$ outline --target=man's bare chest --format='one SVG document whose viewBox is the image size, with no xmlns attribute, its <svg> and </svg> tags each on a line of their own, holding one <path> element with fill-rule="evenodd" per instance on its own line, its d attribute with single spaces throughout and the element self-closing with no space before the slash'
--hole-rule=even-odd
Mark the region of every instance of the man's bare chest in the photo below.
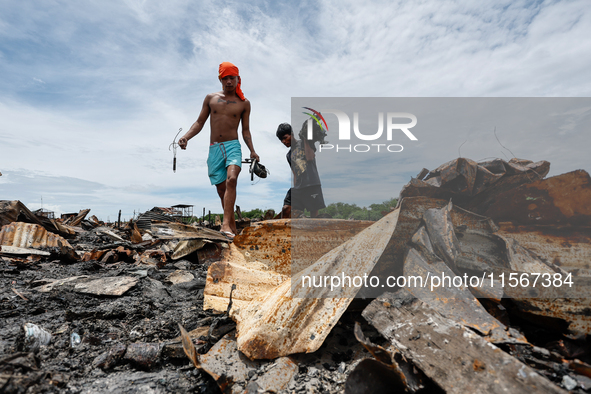
<svg viewBox="0 0 591 394">
<path fill-rule="evenodd" d="M 240 117 L 244 110 L 244 103 L 238 99 L 234 98 L 227 99 L 218 96 L 213 98 L 210 102 L 210 106 L 212 114 L 219 115 L 223 115 L 233 117 Z"/>
</svg>

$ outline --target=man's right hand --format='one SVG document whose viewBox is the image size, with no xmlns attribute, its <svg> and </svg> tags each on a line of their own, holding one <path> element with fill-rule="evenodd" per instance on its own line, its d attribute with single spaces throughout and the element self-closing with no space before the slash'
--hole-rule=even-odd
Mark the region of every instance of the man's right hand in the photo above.
<svg viewBox="0 0 591 394">
<path fill-rule="evenodd" d="M 178 142 L 178 144 L 181 148 L 181 149 L 185 150 L 188 142 L 187 138 L 183 137 L 181 137 Z"/>
</svg>

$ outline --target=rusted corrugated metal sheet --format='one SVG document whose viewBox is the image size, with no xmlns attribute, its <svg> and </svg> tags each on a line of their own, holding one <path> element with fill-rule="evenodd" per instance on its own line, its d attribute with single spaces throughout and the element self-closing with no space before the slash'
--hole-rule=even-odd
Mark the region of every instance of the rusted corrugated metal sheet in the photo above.
<svg viewBox="0 0 591 394">
<path fill-rule="evenodd" d="M 50 256 L 51 253 L 34 249 L 17 247 L 4 245 L 0 245 L 0 253 L 4 254 L 19 255 L 23 255 Z"/>
<path fill-rule="evenodd" d="M 495 198 L 495 202 L 483 213 L 496 221 L 507 221 L 523 225 L 547 225 L 562 226 L 569 225 L 574 226 L 591 227 L 591 178 L 585 170 L 577 170 L 521 186 L 504 193 Z"/>
<path fill-rule="evenodd" d="M 499 221 L 500 228 L 499 235 L 517 240 L 520 244 L 535 253 L 547 262 L 580 276 L 591 276 L 591 178 L 587 172 L 578 170 L 522 186 L 499 196 L 494 204 L 487 210 L 487 214 Z"/>
<path fill-rule="evenodd" d="M 507 238 L 512 238 L 519 242 L 522 246 L 532 251 L 546 261 L 578 276 L 591 276 L 591 229 L 583 227 L 563 226 L 546 226 L 518 225 L 508 222 L 500 222 L 500 230 L 496 233 Z"/>
<path fill-rule="evenodd" d="M 49 232 L 42 226 L 35 224 L 16 222 L 2 227 L 0 234 L 0 244 L 3 245 L 25 248 L 41 249 L 58 248 L 59 253 L 72 259 L 77 259 L 77 256 L 69 242 L 58 235 Z"/>
<path fill-rule="evenodd" d="M 489 341 L 494 342 L 507 342 L 511 340 L 505 333 L 506 327 L 487 312 L 467 287 L 452 287 L 439 286 L 434 288 L 417 286 L 408 286 L 407 290 L 416 297 L 426 303 L 446 317 L 466 326 L 474 329 L 486 336 L 490 336 Z M 441 261 L 427 262 L 417 250 L 411 249 L 408 254 L 405 263 L 404 276 L 419 276 L 428 281 L 428 275 L 440 277 L 442 273 L 448 276 L 454 277 L 454 272 Z M 526 342 L 524 338 L 518 337 L 514 341 Z"/>
<path fill-rule="evenodd" d="M 361 231 L 374 223 L 370 221 L 355 221 L 336 219 L 278 219 L 254 223 L 251 227 L 245 228 L 241 234 L 235 237 L 234 243 L 243 253 L 247 262 L 259 262 L 264 264 L 271 270 L 283 275 L 290 275 L 298 272 L 317 261 L 324 254 L 343 243 Z M 291 247 L 295 244 L 296 248 Z"/>
<path fill-rule="evenodd" d="M 257 262 L 265 264 L 268 269 L 283 275 L 291 275 L 291 261 L 292 257 L 291 248 L 291 219 L 279 219 L 253 223 L 253 226 L 245 228 L 240 235 L 235 236 L 233 243 L 244 256 L 246 263 Z"/>
<path fill-rule="evenodd" d="M 75 236 L 85 231 L 82 228 L 65 225 L 57 220 L 51 218 L 51 222 L 60 233 L 61 234 L 68 234 L 71 236 Z"/>
<path fill-rule="evenodd" d="M 64 224 L 72 226 L 77 226 L 83 221 L 90 211 L 90 209 L 84 209 L 79 212 L 75 217 L 71 217 L 65 220 Z"/>
<path fill-rule="evenodd" d="M 237 285 L 232 295 L 236 307 L 242 306 L 279 285 L 291 274 L 292 258 L 296 267 L 307 267 L 333 248 L 340 245 L 373 223 L 368 221 L 327 220 L 323 219 L 279 219 L 258 222 L 235 237 L 234 241 L 229 248 L 218 247 L 200 251 L 199 258 L 201 262 L 214 261 L 209 270 L 204 296 L 204 309 L 213 309 L 220 312 L 226 311 L 232 285 Z M 295 222 L 298 244 L 295 254 L 292 246 L 292 226 Z"/>
<path fill-rule="evenodd" d="M 97 261 L 101 259 L 108 251 L 109 250 L 100 250 L 94 249 L 92 250 L 84 253 L 84 254 L 81 259 L 81 260 L 85 262 L 93 260 Z"/>
<path fill-rule="evenodd" d="M 566 271 L 573 274 L 573 288 L 565 286 L 545 288 L 519 288 L 505 287 L 505 296 L 512 298 L 519 311 L 529 314 L 530 318 L 555 318 L 566 322 L 570 332 L 576 335 L 591 335 L 591 317 L 588 312 L 591 308 L 590 275 L 591 277 L 591 229 L 590 225 L 591 211 L 591 181 L 588 173 L 579 170 L 524 185 L 497 196 L 495 202 L 487 209 L 486 214 L 499 221 L 500 230 L 491 235 L 504 240 L 507 252 L 504 265 L 500 259 L 493 270 L 508 276 L 511 272 L 552 274 Z M 473 248 L 474 255 L 483 256 L 489 249 L 482 242 Z M 498 268 L 508 268 L 512 271 L 505 271 Z"/>
<path fill-rule="evenodd" d="M 228 242 L 227 238 L 222 235 L 219 231 L 212 230 L 207 228 L 191 226 L 179 223 L 171 222 L 165 223 L 152 223 L 151 230 L 154 236 L 160 239 L 206 239 L 214 241 Z"/>
<path fill-rule="evenodd" d="M 498 159 L 486 162 L 478 163 L 466 158 L 459 158 L 442 165 L 422 179 L 413 178 L 408 184 L 404 186 L 400 194 L 400 198 L 421 196 L 448 200 L 453 198 L 454 204 L 478 213 L 483 213 L 494 200 L 495 196 L 522 184 L 529 183 L 543 178 L 549 171 L 550 163 L 545 161 L 535 162 L 513 158 L 508 162 Z"/>
<path fill-rule="evenodd" d="M 198 250 L 203 248 L 207 243 L 211 243 L 212 242 L 204 239 L 192 239 L 190 240 L 183 240 L 179 241 L 179 242 L 175 248 L 171 257 L 172 260 L 177 260 L 190 254 Z"/>
<path fill-rule="evenodd" d="M 342 245 L 332 250 L 323 256 L 314 264 L 283 283 L 268 294 L 252 301 L 245 309 L 231 310 L 231 316 L 237 321 L 238 349 L 251 359 L 270 359 L 295 353 L 313 352 L 319 348 L 359 290 L 359 287 L 343 287 L 332 291 L 327 287 L 304 287 L 303 282 L 305 277 L 318 277 L 341 272 L 345 275 L 354 276 L 364 272 L 370 272 L 388 243 L 396 226 L 399 211 L 396 210 L 360 233 Z"/>
<path fill-rule="evenodd" d="M 21 202 L 17 200 L 12 201 L 0 200 L 0 227 L 14 222 L 20 221 L 37 224 L 44 227 L 47 230 L 51 232 L 57 233 L 63 236 L 68 237 L 74 234 L 74 232 L 68 229 L 63 229 L 58 226 L 56 220 L 51 220 L 44 217 L 39 217 L 35 215 Z"/>
<path fill-rule="evenodd" d="M 429 277 L 440 277 L 444 275 L 451 278 L 461 274 L 455 263 L 458 257 L 462 253 L 460 243 L 456 237 L 452 224 L 452 207 L 451 203 L 440 209 L 430 209 L 425 212 L 423 218 L 424 225 L 414 235 L 412 239 L 412 246 L 405 257 L 403 277 L 420 277 L 428 285 L 422 286 L 416 282 L 407 284 L 406 289 L 417 298 L 426 303 L 443 315 L 465 326 L 473 328 L 486 336 L 488 340 L 494 343 L 503 342 L 527 342 L 520 334 L 510 337 L 505 326 L 488 313 L 476 298 L 470 291 L 468 285 L 456 286 L 447 285 L 443 283 L 433 286 L 433 282 L 429 283 Z M 456 213 L 456 221 L 461 221 L 459 217 L 470 217 L 469 212 L 461 211 Z"/>
<path fill-rule="evenodd" d="M 339 219 L 297 219 L 292 221 L 292 273 L 295 274 L 315 263 L 318 259 L 331 250 L 347 241 L 376 222 L 368 221 L 347 220 Z"/>
<path fill-rule="evenodd" d="M 151 223 L 162 222 L 173 222 L 173 220 L 169 215 L 164 215 L 160 209 L 155 207 L 151 210 L 144 213 L 139 216 L 136 222 L 138 227 L 143 230 L 151 230 Z"/>
<path fill-rule="evenodd" d="M 432 215 L 424 217 L 428 229 L 429 225 L 433 228 L 428 232 L 429 242 L 434 244 L 432 253 L 434 253 L 449 266 L 453 262 L 458 272 L 467 270 L 493 272 L 494 269 L 503 269 L 524 272 L 556 273 L 563 271 L 557 266 L 527 249 L 513 238 L 513 234 L 501 231 L 489 218 L 467 211 L 454 205 L 449 212 L 453 226 L 444 226 L 445 223 L 449 224 L 450 219 L 437 218 Z M 426 208 L 443 208 L 446 203 L 442 200 L 417 198 L 417 200 L 405 199 L 402 204 L 403 208 L 406 200 L 412 201 L 413 210 L 418 213 L 427 213 Z M 439 220 L 444 224 L 435 224 Z M 415 238 L 420 238 L 419 234 L 415 234 Z"/>
<path fill-rule="evenodd" d="M 441 208 L 447 205 L 449 201 L 427 198 L 429 197 L 408 197 L 399 202 L 399 212 L 395 230 L 387 246 L 371 274 L 383 278 L 390 276 L 395 276 L 402 275 L 404 257 L 408 243 L 411 239 L 413 235 L 419 228 L 424 212 L 431 208 Z M 362 289 L 363 296 L 374 298 L 380 295 L 384 290 L 380 288 Z"/>
<path fill-rule="evenodd" d="M 444 231 L 456 233 L 459 250 L 454 263 L 460 274 L 468 272 L 472 275 L 479 270 L 479 275 L 493 273 L 496 279 L 503 274 L 505 279 L 504 293 L 499 296 L 511 298 L 522 312 L 547 318 L 556 318 L 566 321 L 569 331 L 575 334 L 591 334 L 591 316 L 587 313 L 591 306 L 591 278 L 573 276 L 574 287 L 545 287 L 538 285 L 535 289 L 531 286 L 521 287 L 512 287 L 508 285 L 509 274 L 517 274 L 519 278 L 522 273 L 551 274 L 564 274 L 563 268 L 553 264 L 552 259 L 540 257 L 536 252 L 553 245 L 549 238 L 539 240 L 539 245 L 530 249 L 525 247 L 513 238 L 517 234 L 504 232 L 493 232 L 497 228 L 487 220 L 483 220 L 481 216 L 454 207 L 450 213 L 454 226 Z M 432 249 L 438 256 L 442 249 L 450 249 L 443 254 L 454 255 L 453 248 L 442 242 L 442 247 Z M 429 241 L 436 242 L 438 238 L 451 241 L 452 236 L 438 233 L 438 237 Z M 477 288 L 476 295 L 483 296 L 482 288 Z M 435 295 L 450 298 L 438 290 Z M 501 284 L 497 282 L 495 286 L 500 289 Z M 531 240 L 529 246 L 536 246 Z M 443 268 L 439 267 L 438 272 L 442 272 Z M 584 251 L 590 248 L 587 244 Z"/>
<path fill-rule="evenodd" d="M 230 294 L 232 291 L 232 301 L 235 309 L 242 309 L 253 300 L 268 293 L 289 278 L 270 269 L 260 262 L 247 262 L 243 252 L 234 244 L 230 244 L 228 248 L 222 251 L 221 261 L 214 263 L 209 267 L 204 294 L 204 310 L 211 309 L 221 312 L 226 312 L 229 301 Z M 235 290 L 231 290 L 235 284 Z"/>
<path fill-rule="evenodd" d="M 24 204 L 17 200 L 12 201 L 2 200 L 0 203 L 0 227 L 17 221 L 19 216 L 22 212 L 25 217 L 30 221 L 37 224 L 42 225 L 38 217 L 31 212 Z"/>
</svg>

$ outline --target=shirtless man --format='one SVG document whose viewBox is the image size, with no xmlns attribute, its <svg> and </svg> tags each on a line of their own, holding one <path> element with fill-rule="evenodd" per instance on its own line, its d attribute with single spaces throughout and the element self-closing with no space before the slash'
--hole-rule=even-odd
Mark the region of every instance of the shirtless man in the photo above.
<svg viewBox="0 0 591 394">
<path fill-rule="evenodd" d="M 244 96 L 241 90 L 241 81 L 238 68 L 231 63 L 225 62 L 219 66 L 219 80 L 221 81 L 223 90 L 219 92 L 208 94 L 205 99 L 199 117 L 184 136 L 180 138 L 178 143 L 181 149 L 186 149 L 188 141 L 201 131 L 210 114 L 211 114 L 210 126 L 211 130 L 209 154 L 207 162 L 211 184 L 216 186 L 217 192 L 221 200 L 224 216 L 221 232 L 232 240 L 237 232 L 234 214 L 234 206 L 236 198 L 236 191 L 237 179 L 240 172 L 242 159 L 240 143 L 238 139 L 238 126 L 242 121 L 242 136 L 251 153 L 250 158 L 259 161 L 259 157 L 254 150 L 249 125 L 249 119 L 251 107 L 250 103 Z"/>
</svg>

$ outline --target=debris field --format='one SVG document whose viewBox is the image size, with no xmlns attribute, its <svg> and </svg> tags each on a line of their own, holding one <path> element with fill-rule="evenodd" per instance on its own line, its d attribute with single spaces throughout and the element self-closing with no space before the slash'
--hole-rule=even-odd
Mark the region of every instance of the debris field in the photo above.
<svg viewBox="0 0 591 394">
<path fill-rule="evenodd" d="M 424 169 L 401 190 L 397 207 L 377 222 L 327 219 L 240 220 L 242 231 L 232 242 L 211 227 L 182 224 L 155 209 L 126 224 L 104 224 L 85 210 L 64 220 L 38 216 L 17 200 L 0 200 L 0 391 L 8 393 L 64 392 L 69 393 L 370 393 L 591 392 L 591 269 L 591 177 L 582 169 L 547 178 L 551 163 L 515 159 L 478 162 L 460 157 L 432 170 Z M 349 285 L 317 286 L 312 278 L 354 277 L 365 273 L 388 286 Z M 390 283 L 387 278 L 405 279 Z"/>
</svg>

